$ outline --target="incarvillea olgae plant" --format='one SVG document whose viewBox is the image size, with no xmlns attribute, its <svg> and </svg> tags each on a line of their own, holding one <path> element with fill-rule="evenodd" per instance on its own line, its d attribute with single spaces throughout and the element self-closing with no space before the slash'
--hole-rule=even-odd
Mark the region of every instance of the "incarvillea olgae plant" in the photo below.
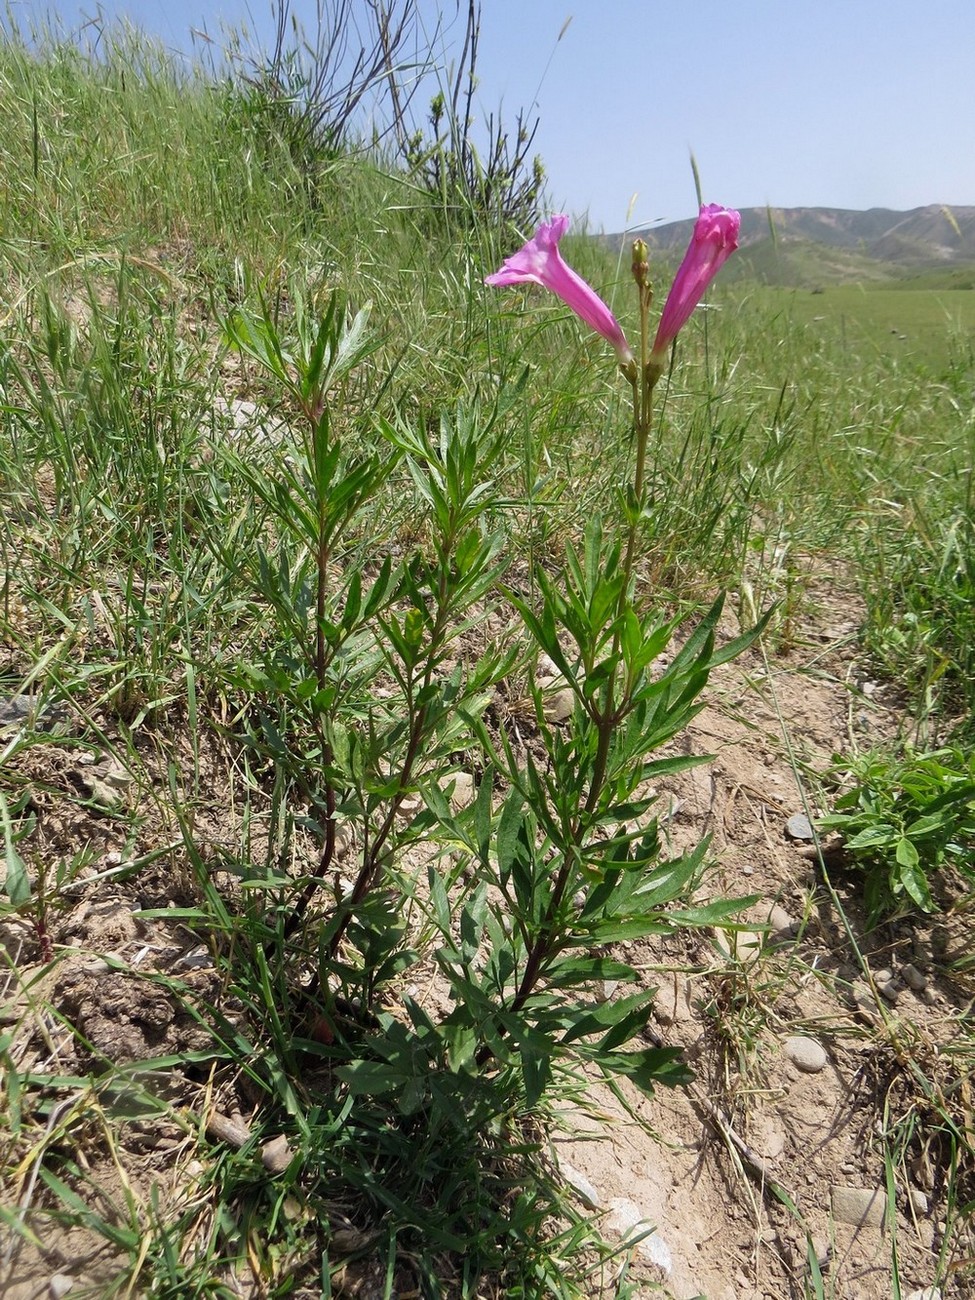
<svg viewBox="0 0 975 1300">
<path fill-rule="evenodd" d="M 587 1063 L 646 1088 L 684 1076 L 676 1052 L 640 1040 L 654 996 L 612 946 L 728 917 L 742 900 L 685 906 L 708 846 L 666 860 L 653 811 L 654 781 L 704 760 L 659 752 L 696 715 L 711 668 L 736 656 L 756 633 L 716 646 L 720 600 L 690 627 L 636 599 L 635 565 L 647 516 L 645 468 L 655 392 L 675 338 L 737 242 L 739 214 L 704 206 L 650 343 L 651 288 L 646 244 L 634 243 L 633 274 L 639 299 L 640 344 L 632 351 L 608 305 L 563 260 L 558 247 L 568 218 L 555 215 L 486 282 L 491 286 L 543 285 L 611 344 L 633 397 L 633 478 L 590 524 L 557 577 L 538 571 L 529 593 L 506 581 L 505 505 L 496 487 L 510 451 L 503 419 L 517 393 L 488 409 L 464 402 L 428 423 L 378 415 L 368 385 L 376 379 L 366 306 L 354 314 L 336 295 L 319 311 L 295 293 L 286 331 L 270 309 L 229 320 L 228 339 L 263 368 L 294 412 L 297 435 L 234 464 L 267 509 L 266 527 L 251 562 L 254 586 L 273 614 L 275 633 L 239 672 L 249 703 L 242 713 L 249 748 L 275 776 L 281 807 L 301 806 L 301 843 L 318 845 L 301 877 L 274 860 L 240 865 L 262 965 L 286 972 L 295 997 L 295 1034 L 328 1063 L 346 1096 L 378 1098 L 402 1115 L 469 1116 L 536 1105 L 556 1078 Z M 393 475 L 415 492 L 423 517 L 401 554 L 377 558 L 368 545 L 370 512 Z M 532 741 L 528 747 L 488 708 L 499 683 L 527 665 Z M 432 1006 L 410 992 L 428 983 L 434 962 L 447 993 Z M 549 708 L 552 678 L 572 709 L 556 723 Z M 620 986 L 609 1001 L 593 996 L 608 980 Z M 476 775 L 466 806 L 456 793 Z M 530 669 L 547 658 L 549 677 Z M 493 645 L 485 628 L 505 628 Z"/>
</svg>

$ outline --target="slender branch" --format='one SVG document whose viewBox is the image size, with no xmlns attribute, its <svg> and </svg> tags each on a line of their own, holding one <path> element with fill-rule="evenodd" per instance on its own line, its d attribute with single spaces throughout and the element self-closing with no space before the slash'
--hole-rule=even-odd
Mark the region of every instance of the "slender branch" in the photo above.
<svg viewBox="0 0 975 1300">
<path fill-rule="evenodd" d="M 341 900 L 335 926 L 327 950 L 328 961 L 334 960 L 356 909 L 371 888 L 382 864 L 384 847 L 393 829 L 396 817 L 407 793 L 415 765 L 425 738 L 429 707 L 426 700 L 414 714 L 410 704 L 412 718 L 409 737 L 395 793 L 390 800 L 386 815 L 367 852 L 364 848 L 362 865 L 350 894 Z M 420 696 L 426 696 L 433 679 L 433 674 L 447 627 L 449 614 L 448 581 L 445 563 L 441 565 L 437 596 L 437 613 L 431 633 L 421 684 Z M 444 556 L 450 553 L 450 547 L 444 547 Z"/>
</svg>

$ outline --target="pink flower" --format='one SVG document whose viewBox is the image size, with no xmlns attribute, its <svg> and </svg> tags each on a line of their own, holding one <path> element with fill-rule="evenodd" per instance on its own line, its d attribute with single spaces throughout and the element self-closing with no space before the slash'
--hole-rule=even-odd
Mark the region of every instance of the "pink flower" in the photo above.
<svg viewBox="0 0 975 1300">
<path fill-rule="evenodd" d="M 711 281 L 738 245 L 740 213 L 712 204 L 701 207 L 690 244 L 673 283 L 661 316 L 651 355 L 651 362 L 659 366 L 662 357 L 693 312 Z"/>
<path fill-rule="evenodd" d="M 547 223 L 543 222 L 532 239 L 505 261 L 501 269 L 484 280 L 486 284 L 497 287 L 536 283 L 556 294 L 584 321 L 614 346 L 621 365 L 632 364 L 633 358 L 620 326 L 609 308 L 588 284 L 564 262 L 559 252 L 558 243 L 568 228 L 568 215 L 557 214 Z"/>
</svg>

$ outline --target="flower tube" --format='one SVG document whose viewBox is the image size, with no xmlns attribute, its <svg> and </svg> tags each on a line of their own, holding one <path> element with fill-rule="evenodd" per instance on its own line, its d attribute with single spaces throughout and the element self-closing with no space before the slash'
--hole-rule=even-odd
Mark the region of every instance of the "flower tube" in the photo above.
<svg viewBox="0 0 975 1300">
<path fill-rule="evenodd" d="M 741 218 L 738 212 L 712 204 L 701 207 L 689 247 L 676 275 L 661 316 L 651 355 L 651 365 L 658 371 L 663 369 L 662 358 L 696 307 L 711 281 L 737 247 Z"/>
<path fill-rule="evenodd" d="M 542 285 L 563 300 L 579 317 L 612 345 L 622 367 L 633 365 L 633 357 L 619 324 L 607 305 L 585 281 L 563 261 L 557 245 L 568 227 L 569 219 L 566 214 L 555 214 L 549 221 L 541 224 L 533 237 L 517 252 L 505 260 L 500 270 L 485 278 L 485 283 L 496 288 L 531 283 Z"/>
</svg>

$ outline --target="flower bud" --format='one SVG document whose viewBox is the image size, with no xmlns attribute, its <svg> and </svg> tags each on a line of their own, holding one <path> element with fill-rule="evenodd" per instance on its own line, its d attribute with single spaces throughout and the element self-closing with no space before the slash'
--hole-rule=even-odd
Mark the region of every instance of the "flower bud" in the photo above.
<svg viewBox="0 0 975 1300">
<path fill-rule="evenodd" d="M 649 270 L 648 247 L 645 241 L 637 238 L 632 245 L 632 272 L 634 280 L 641 288 L 646 286 L 649 281 Z"/>
</svg>

